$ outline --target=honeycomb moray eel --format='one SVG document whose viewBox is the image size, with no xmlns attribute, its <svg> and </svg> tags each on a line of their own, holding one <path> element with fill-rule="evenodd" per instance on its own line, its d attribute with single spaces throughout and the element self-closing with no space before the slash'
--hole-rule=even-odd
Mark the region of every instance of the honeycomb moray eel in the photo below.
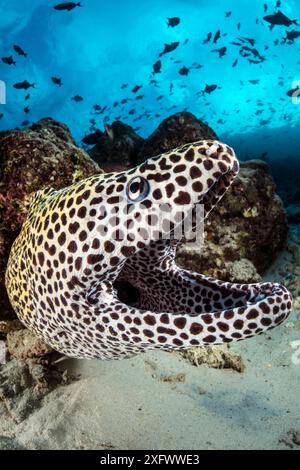
<svg viewBox="0 0 300 470">
<path fill-rule="evenodd" d="M 6 274 L 6 284 L 11 302 L 21 321 L 56 350 L 68 356 L 82 358 L 117 359 L 155 348 L 166 350 L 188 349 L 193 346 L 226 343 L 254 336 L 278 325 L 288 317 L 292 307 L 292 297 L 285 287 L 274 283 L 232 284 L 181 269 L 175 265 L 176 237 L 175 230 L 183 224 L 183 219 L 164 207 L 188 208 L 191 212 L 200 202 L 204 207 L 205 218 L 231 184 L 240 169 L 233 149 L 217 141 L 199 141 L 150 159 L 133 169 L 119 173 L 99 174 L 57 191 L 52 189 L 37 192 L 31 204 L 28 216 L 12 248 Z M 155 217 L 163 220 L 150 239 L 142 235 L 156 223 Z M 155 215 L 150 217 L 150 211 L 155 208 Z"/>
</svg>

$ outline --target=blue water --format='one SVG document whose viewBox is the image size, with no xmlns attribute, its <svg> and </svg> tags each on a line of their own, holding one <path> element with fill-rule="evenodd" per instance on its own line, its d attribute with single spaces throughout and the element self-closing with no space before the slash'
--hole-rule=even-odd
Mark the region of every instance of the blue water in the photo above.
<svg viewBox="0 0 300 470">
<path fill-rule="evenodd" d="M 1 0 L 0 5 L 0 57 L 12 56 L 18 64 L 9 66 L 0 61 L 0 79 L 7 84 L 7 104 L 0 106 L 0 130 L 21 126 L 26 119 L 32 122 L 48 115 L 68 124 L 78 143 L 91 127 L 90 119 L 95 119 L 97 128 L 103 130 L 104 124 L 118 118 L 136 128 L 141 135 L 146 136 L 167 116 L 177 111 L 188 110 L 212 126 L 219 136 L 235 147 L 241 157 L 258 157 L 266 151 L 270 158 L 299 155 L 299 128 L 300 106 L 293 103 L 287 94 L 295 80 L 300 80 L 300 38 L 295 39 L 294 44 L 282 43 L 287 31 L 300 31 L 300 27 L 294 24 L 289 27 L 276 26 L 272 31 L 262 17 L 275 12 L 276 0 L 212 0 L 208 1 L 200 0 L 131 0 L 123 1 L 82 0 L 83 8 L 75 8 L 71 11 L 58 11 L 53 8 L 60 1 L 32 0 Z M 254 38 L 254 47 L 265 60 L 258 64 L 251 63 L 239 54 L 240 46 L 231 45 L 240 38 Z M 291 19 L 300 19 L 300 2 L 296 0 L 281 1 L 281 11 Z M 180 41 L 177 50 L 161 57 L 162 66 L 161 73 L 152 76 L 152 68 L 165 44 Z M 219 28 L 222 36 L 216 44 L 203 42 L 209 32 L 214 36 Z M 16 90 L 12 85 L 24 80 L 36 85 L 28 90 Z M 200 95 L 206 84 L 215 84 L 220 87 L 209 95 Z M 180 25 L 167 28 L 166 18 L 175 16 L 181 18 Z M 14 44 L 21 46 L 28 56 L 19 56 L 13 49 Z M 211 50 L 227 47 L 226 55 L 221 58 Z M 51 76 L 60 77 L 64 86 L 58 87 L 52 83 Z M 93 108 L 96 104 L 106 108 L 102 114 L 96 114 Z M 186 77 L 177 72 L 184 66 L 190 69 Z M 78 103 L 70 99 L 77 94 L 85 99 Z M 125 98 L 130 98 L 124 105 L 112 106 Z M 131 91 L 135 85 L 143 85 L 136 94 Z M 25 114 L 24 107 L 28 105 L 31 112 Z M 28 92 L 31 96 L 27 102 L 23 101 Z M 225 13 L 230 11 L 232 16 L 225 18 Z M 260 80 L 256 85 L 248 80 Z M 121 89 L 121 84 L 128 84 L 127 88 Z M 134 99 L 139 95 L 144 95 L 141 100 Z M 237 67 L 231 67 L 237 58 Z M 269 9 L 264 12 L 264 2 Z M 193 63 L 203 66 L 197 69 Z M 158 83 L 149 83 L 154 78 Z"/>
</svg>

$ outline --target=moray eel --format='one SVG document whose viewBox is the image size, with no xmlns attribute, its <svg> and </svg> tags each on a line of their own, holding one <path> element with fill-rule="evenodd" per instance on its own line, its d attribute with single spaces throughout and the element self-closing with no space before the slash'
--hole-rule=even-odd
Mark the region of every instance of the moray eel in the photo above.
<svg viewBox="0 0 300 470">
<path fill-rule="evenodd" d="M 174 234 L 184 221 L 166 207 L 184 208 L 192 212 L 198 203 L 204 205 L 204 219 L 229 187 L 237 174 L 239 167 L 234 151 L 228 146 L 217 141 L 199 141 L 149 159 L 135 168 L 119 173 L 99 174 L 60 190 L 47 189 L 36 193 L 21 231 L 12 248 L 6 274 L 6 285 L 11 303 L 21 321 L 54 349 L 68 356 L 82 358 L 119 359 L 152 349 L 177 350 L 190 348 L 194 346 L 228 343 L 257 335 L 278 325 L 288 317 L 292 306 L 291 294 L 284 287 L 276 283 L 235 284 L 218 280 L 179 268 L 175 263 L 175 254 L 178 241 Z M 154 227 L 152 238 L 143 236 Z M 155 215 L 149 218 L 152 209 Z M 156 225 L 158 217 L 162 223 Z"/>
</svg>

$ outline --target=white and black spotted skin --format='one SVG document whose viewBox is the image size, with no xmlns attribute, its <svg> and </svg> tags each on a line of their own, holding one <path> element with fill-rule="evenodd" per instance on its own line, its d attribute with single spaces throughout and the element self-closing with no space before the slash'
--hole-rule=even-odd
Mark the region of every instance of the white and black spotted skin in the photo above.
<svg viewBox="0 0 300 470">
<path fill-rule="evenodd" d="M 123 234 L 125 227 L 139 228 L 141 233 L 150 222 L 140 210 L 141 201 L 149 210 L 157 203 L 170 203 L 179 207 L 203 202 L 206 215 L 224 194 L 238 172 L 238 163 L 232 149 L 217 141 L 202 141 L 187 145 L 170 152 L 148 160 L 136 168 L 117 174 L 96 175 L 59 191 L 47 190 L 38 192 L 31 205 L 28 217 L 12 249 L 6 275 L 6 285 L 11 302 L 21 321 L 55 349 L 66 355 L 79 358 L 118 359 L 151 349 L 186 349 L 196 345 L 219 344 L 243 339 L 263 332 L 281 323 L 290 314 L 292 302 L 290 293 L 281 285 L 269 283 L 246 285 L 226 283 L 178 268 L 174 262 L 176 245 L 175 241 L 161 238 L 167 233 L 162 226 L 159 240 L 142 241 Z M 136 297 L 134 303 L 123 298 L 122 285 L 134 290 Z M 165 217 L 173 229 L 177 223 L 166 213 Z M 113 234 L 107 230 L 114 226 Z"/>
</svg>

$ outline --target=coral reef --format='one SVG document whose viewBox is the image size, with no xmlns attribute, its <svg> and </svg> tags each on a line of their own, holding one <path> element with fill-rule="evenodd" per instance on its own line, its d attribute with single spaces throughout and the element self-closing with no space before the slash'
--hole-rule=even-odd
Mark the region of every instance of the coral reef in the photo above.
<svg viewBox="0 0 300 470">
<path fill-rule="evenodd" d="M 9 353 L 15 358 L 23 361 L 29 359 L 42 357 L 47 355 L 54 351 L 53 349 L 47 345 L 33 334 L 32 332 L 27 329 L 22 329 L 15 331 L 11 331 L 7 333 L 7 348 Z"/>
<path fill-rule="evenodd" d="M 231 369 L 241 373 L 244 371 L 245 367 L 240 356 L 237 354 L 231 351 L 228 345 L 222 345 L 220 346 L 195 347 L 185 351 L 181 352 L 180 355 L 186 359 L 192 364 L 196 366 L 205 365 L 212 368 L 221 369 Z"/>
<path fill-rule="evenodd" d="M 8 256 L 11 245 L 24 221 L 31 198 L 35 191 L 45 187 L 50 186 L 58 189 L 70 184 L 82 178 L 100 172 L 98 165 L 81 149 L 77 148 L 67 127 L 47 117 L 25 130 L 15 130 L 1 133 L 0 138 L 0 316 L 1 320 L 12 318 L 11 310 L 6 295 L 4 287 L 4 275 Z"/>
<path fill-rule="evenodd" d="M 120 121 L 114 121 L 111 126 L 106 125 L 106 132 L 104 133 L 99 132 L 96 145 L 89 151 L 90 156 L 98 163 L 105 172 L 120 171 L 125 168 L 129 168 L 137 163 L 137 156 L 140 148 L 143 143 L 144 139 L 135 132 L 131 126 L 125 124 Z"/>
</svg>

